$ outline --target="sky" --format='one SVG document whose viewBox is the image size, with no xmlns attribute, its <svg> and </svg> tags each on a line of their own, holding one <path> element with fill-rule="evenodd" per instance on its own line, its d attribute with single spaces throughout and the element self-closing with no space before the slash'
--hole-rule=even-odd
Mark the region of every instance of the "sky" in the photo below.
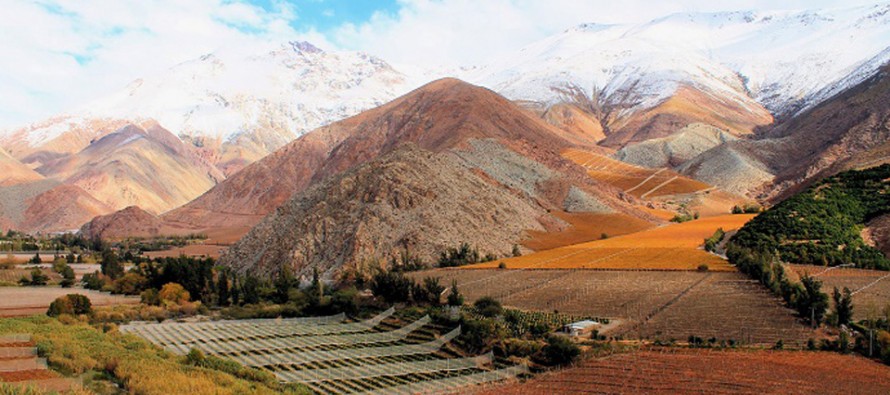
<svg viewBox="0 0 890 395">
<path fill-rule="evenodd" d="M 307 0 L 0 0 L 0 128 L 16 127 L 82 106 L 91 100 L 120 89 L 137 78 L 162 72 L 175 64 L 195 58 L 227 45 L 306 40 L 325 50 L 362 50 L 394 64 L 433 68 L 478 65 L 580 23 L 640 23 L 675 12 L 827 8 L 875 3 L 871 1 L 847 0 L 772 1 L 704 0 L 647 1 L 635 0 Z"/>
</svg>

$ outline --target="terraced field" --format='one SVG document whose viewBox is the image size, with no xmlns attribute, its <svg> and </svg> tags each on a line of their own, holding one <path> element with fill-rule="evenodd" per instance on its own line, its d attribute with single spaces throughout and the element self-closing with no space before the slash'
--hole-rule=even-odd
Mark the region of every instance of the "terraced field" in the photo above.
<svg viewBox="0 0 890 395">
<path fill-rule="evenodd" d="M 753 215 L 725 215 L 670 225 L 621 236 L 542 251 L 518 257 L 465 266 L 465 270 L 492 268 L 497 268 L 502 261 L 510 269 L 610 269 L 633 270 L 696 270 L 699 265 L 704 264 L 708 265 L 710 271 L 734 271 L 727 261 L 700 248 L 704 239 L 711 236 L 717 228 L 722 228 L 726 231 L 738 229 L 753 217 Z"/>
<path fill-rule="evenodd" d="M 236 361 L 244 365 L 270 371 L 283 382 L 300 382 L 319 393 L 371 393 L 390 394 L 413 393 L 434 388 L 438 391 L 459 389 L 468 386 L 502 380 L 529 372 L 524 365 L 504 366 L 496 362 L 492 355 L 466 356 L 449 347 L 448 343 L 460 334 L 460 328 L 442 328 L 432 324 L 428 315 L 406 324 L 392 318 L 395 310 L 391 309 L 371 319 L 355 322 L 345 322 L 345 315 L 325 317 L 181 323 L 135 323 L 121 327 L 122 331 L 138 335 L 177 354 L 185 354 L 194 347 L 207 353 Z"/>
<path fill-rule="evenodd" d="M 786 265 L 787 273 L 795 279 L 806 273 L 822 281 L 823 285 L 823 291 L 830 295 L 835 286 L 841 291 L 845 286 L 853 292 L 853 315 L 855 320 L 884 317 L 883 311 L 886 306 L 890 306 L 890 272 L 852 268 L 826 267 L 811 265 L 795 265 Z"/>
<path fill-rule="evenodd" d="M 732 340 L 740 344 L 772 345 L 780 339 L 789 347 L 802 346 L 814 334 L 795 317 L 794 313 L 758 284 L 739 273 L 730 272 L 654 271 L 566 270 L 502 270 L 494 269 L 478 270 L 440 269 L 410 274 L 415 279 L 431 276 L 440 278 L 444 285 L 456 280 L 460 291 L 470 301 L 486 296 L 492 296 L 508 306 L 526 310 L 549 312 L 556 311 L 567 314 L 608 318 L 622 324 L 604 334 L 628 338 L 638 338 L 685 341 L 690 335 L 727 341 Z"/>
<path fill-rule="evenodd" d="M 664 394 L 692 393 L 709 394 L 812 394 L 816 393 L 859 394 L 890 394 L 890 368 L 877 362 L 861 357 L 827 352 L 744 350 L 654 348 L 588 360 L 574 367 L 538 376 L 526 382 L 485 388 L 477 393 L 496 395 L 517 394 L 593 393 Z"/>
<path fill-rule="evenodd" d="M 29 335 L 25 334 L 0 337 L 0 382 L 23 387 L 33 387 L 45 392 L 66 392 L 80 389 L 80 384 L 76 380 L 63 377 L 57 373 L 48 369 L 46 360 L 38 357 L 36 348 Z"/>
<path fill-rule="evenodd" d="M 593 178 L 610 184 L 638 198 L 653 198 L 661 196 L 693 193 L 710 189 L 709 185 L 686 177 L 668 169 L 649 169 L 620 161 L 601 154 L 575 149 L 570 149 L 562 153 L 564 157 L 586 168 L 589 175 Z"/>
</svg>

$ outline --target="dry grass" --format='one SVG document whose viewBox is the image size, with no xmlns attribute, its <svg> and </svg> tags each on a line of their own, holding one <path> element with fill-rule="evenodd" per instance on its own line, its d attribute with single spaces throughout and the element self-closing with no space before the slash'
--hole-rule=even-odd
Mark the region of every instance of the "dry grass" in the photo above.
<svg viewBox="0 0 890 395">
<path fill-rule="evenodd" d="M 0 317 L 24 316 L 36 314 L 44 314 L 52 301 L 61 296 L 74 293 L 85 295 L 90 299 L 93 306 L 107 306 L 121 304 L 137 304 L 141 300 L 137 297 L 127 297 L 89 290 L 73 288 L 43 287 L 0 287 Z"/>
<path fill-rule="evenodd" d="M 574 367 L 539 376 L 526 382 L 492 387 L 480 392 L 500 395 L 521 394 L 585 393 L 591 391 L 606 393 L 636 393 L 659 394 L 694 393 L 720 394 L 741 393 L 807 394 L 818 393 L 871 394 L 890 393 L 890 367 L 862 357 L 827 352 L 710 350 L 704 349 L 668 349 L 655 348 L 587 360 Z"/>
<path fill-rule="evenodd" d="M 734 267 L 730 266 L 724 259 L 700 249 L 704 239 L 711 236 L 719 227 L 727 231 L 738 229 L 755 215 L 725 215 L 706 218 L 679 224 L 674 224 L 622 236 L 543 251 L 519 257 L 499 260 L 463 267 L 467 269 L 496 268 L 502 261 L 510 269 L 610 269 L 633 270 L 696 270 L 699 265 L 704 264 L 708 265 L 710 271 L 735 271 Z"/>
<path fill-rule="evenodd" d="M 570 224 L 571 228 L 558 232 L 528 231 L 529 238 L 521 243 L 524 247 L 537 251 L 546 250 L 601 239 L 603 234 L 612 237 L 637 232 L 652 227 L 652 224 L 638 218 L 623 214 L 572 213 L 558 212 L 552 212 L 555 216 Z"/>
</svg>

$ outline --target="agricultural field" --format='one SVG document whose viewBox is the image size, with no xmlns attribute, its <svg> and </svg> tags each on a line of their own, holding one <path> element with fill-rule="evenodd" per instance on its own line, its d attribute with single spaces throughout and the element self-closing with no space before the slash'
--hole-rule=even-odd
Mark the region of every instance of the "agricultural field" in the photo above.
<svg viewBox="0 0 890 395">
<path fill-rule="evenodd" d="M 51 391 L 62 392 L 74 390 L 80 387 L 77 381 L 69 378 L 64 378 L 57 373 L 49 370 L 45 359 L 38 358 L 36 348 L 29 335 L 25 334 L 0 336 L 0 383 L 7 383 L 12 386 L 23 387 L 33 387 L 47 392 Z"/>
<path fill-rule="evenodd" d="M 564 157 L 587 169 L 588 175 L 595 179 L 612 185 L 636 197 L 645 199 L 673 195 L 687 194 L 705 191 L 711 189 L 710 185 L 688 178 L 666 168 L 656 169 L 650 169 L 623 162 L 598 153 L 574 149 L 570 149 L 562 153 Z"/>
<path fill-rule="evenodd" d="M 571 225 L 568 229 L 558 232 L 528 231 L 528 238 L 520 244 L 534 251 L 541 251 L 601 239 L 604 234 L 611 237 L 637 232 L 654 227 L 650 223 L 635 217 L 620 213 L 604 214 L 583 212 L 579 213 L 553 212 L 554 215 Z"/>
<path fill-rule="evenodd" d="M 497 395 L 516 394 L 592 393 L 665 394 L 687 393 L 732 394 L 738 393 L 761 394 L 767 393 L 784 394 L 842 393 L 847 394 L 890 394 L 890 369 L 880 363 L 857 356 L 826 352 L 793 351 L 652 348 L 585 360 L 573 367 L 537 376 L 525 382 L 484 388 L 476 393 Z"/>
<path fill-rule="evenodd" d="M 8 268 L 0 269 L 0 285 L 6 286 L 13 285 L 17 285 L 19 280 L 23 277 L 30 277 L 32 269 L 24 267 L 16 267 L 12 268 Z M 49 277 L 49 284 L 57 284 L 61 279 L 62 276 L 48 268 L 42 268 L 41 270 L 43 274 Z"/>
<path fill-rule="evenodd" d="M 884 308 L 890 305 L 890 272 L 886 271 L 839 267 L 830 268 L 821 266 L 792 264 L 784 266 L 789 276 L 795 280 L 804 274 L 808 274 L 823 282 L 822 291 L 830 296 L 835 286 L 841 291 L 845 286 L 852 291 L 853 299 L 853 317 L 856 321 L 871 318 L 880 318 L 885 317 Z"/>
<path fill-rule="evenodd" d="M 472 356 L 463 355 L 448 344 L 461 333 L 461 328 L 445 328 L 432 324 L 428 315 L 406 323 L 392 317 L 395 310 L 391 309 L 365 321 L 347 322 L 344 315 L 306 318 L 170 323 L 134 323 L 120 327 L 122 332 L 135 334 L 176 354 L 183 355 L 193 349 L 238 362 L 244 366 L 266 370 L 285 383 L 300 383 L 319 393 L 352 393 L 409 394 L 434 388 L 438 391 L 459 389 L 471 385 L 490 383 L 529 373 L 525 365 L 504 365 L 497 362 L 491 354 Z"/>
<path fill-rule="evenodd" d="M 93 307 L 123 304 L 137 304 L 141 301 L 139 297 L 129 297 L 78 288 L 45 287 L 0 287 L 0 317 L 24 316 L 38 314 L 45 314 L 50 304 L 57 298 L 64 295 L 75 293 L 87 296 L 91 300 Z"/>
<path fill-rule="evenodd" d="M 606 269 L 629 270 L 696 270 L 701 265 L 707 265 L 710 271 L 736 271 L 727 261 L 700 248 L 704 239 L 710 237 L 719 228 L 729 231 L 740 228 L 755 215 L 723 215 L 670 225 L 621 236 L 542 251 L 518 257 L 497 260 L 463 267 L 466 270 L 496 268 L 503 262 L 510 269 Z"/>
<path fill-rule="evenodd" d="M 602 334 L 619 337 L 685 341 L 691 335 L 706 339 L 714 337 L 719 341 L 733 341 L 738 344 L 773 345 L 780 339 L 789 347 L 800 347 L 815 334 L 799 321 L 792 312 L 759 284 L 737 272 L 647 271 L 570 270 L 479 270 L 440 269 L 409 274 L 415 279 L 431 276 L 440 278 L 442 283 L 448 285 L 455 280 L 461 293 L 471 302 L 484 296 L 492 296 L 507 306 L 523 310 L 561 313 L 579 316 L 606 318 L 621 323 L 616 327 L 603 330 Z"/>
</svg>

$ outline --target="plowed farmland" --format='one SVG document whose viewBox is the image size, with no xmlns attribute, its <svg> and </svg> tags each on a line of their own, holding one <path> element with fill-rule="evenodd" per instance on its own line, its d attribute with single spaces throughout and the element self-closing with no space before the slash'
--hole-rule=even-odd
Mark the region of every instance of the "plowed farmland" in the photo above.
<svg viewBox="0 0 890 395">
<path fill-rule="evenodd" d="M 486 296 L 492 296 L 508 306 L 526 310 L 550 312 L 557 311 L 568 314 L 609 318 L 622 322 L 618 327 L 610 330 L 607 335 L 638 338 L 685 341 L 690 335 L 745 344 L 771 345 L 781 339 L 788 347 L 800 347 L 814 334 L 798 320 L 792 311 L 784 307 L 780 301 L 756 283 L 739 273 L 728 272 L 706 273 L 685 271 L 537 270 L 475 270 L 442 269 L 410 274 L 417 279 L 429 276 L 440 278 L 444 285 L 456 280 L 460 291 L 470 301 Z"/>
<path fill-rule="evenodd" d="M 564 157 L 586 168 L 589 175 L 593 178 L 610 184 L 636 197 L 645 198 L 652 198 L 660 196 L 692 193 L 709 189 L 709 185 L 683 176 L 669 169 L 649 169 L 622 162 L 604 155 L 583 150 L 570 149 L 563 153 Z"/>
<path fill-rule="evenodd" d="M 739 228 L 753 217 L 753 215 L 725 215 L 665 226 L 622 236 L 543 251 L 523 256 L 467 266 L 466 269 L 497 268 L 502 261 L 510 269 L 606 269 L 639 270 L 696 270 L 701 264 L 707 264 L 710 271 L 734 271 L 735 269 L 722 258 L 704 251 L 700 248 L 704 239 L 711 236 L 717 228 L 722 228 L 727 231 Z"/>
<path fill-rule="evenodd" d="M 789 275 L 796 278 L 806 273 L 823 282 L 823 291 L 830 295 L 835 286 L 840 290 L 846 287 L 853 291 L 854 320 L 868 319 L 870 315 L 875 318 L 882 317 L 884 307 L 890 305 L 890 272 L 852 268 L 833 268 L 811 265 L 787 265 Z"/>
<path fill-rule="evenodd" d="M 857 356 L 825 352 L 744 350 L 672 349 L 656 348 L 588 360 L 574 367 L 536 377 L 526 382 L 492 387 L 480 392 L 488 394 L 575 394 L 580 393 L 675 394 L 680 393 L 731 394 L 812 394 L 816 393 L 877 394 L 890 393 L 890 368 L 879 363 Z"/>
</svg>

